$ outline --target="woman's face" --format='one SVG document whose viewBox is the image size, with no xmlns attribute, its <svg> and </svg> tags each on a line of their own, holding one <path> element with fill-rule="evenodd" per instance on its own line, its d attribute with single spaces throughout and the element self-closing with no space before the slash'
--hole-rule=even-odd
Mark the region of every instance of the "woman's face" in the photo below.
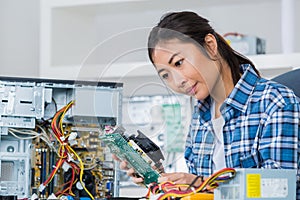
<svg viewBox="0 0 300 200">
<path fill-rule="evenodd" d="M 169 41 L 158 44 L 153 52 L 152 56 L 154 64 L 158 73 L 161 78 L 167 85 L 169 87 L 176 92 L 192 96 L 199 100 L 203 100 L 210 94 L 214 87 L 216 83 L 220 77 L 219 69 L 216 62 L 204 55 L 199 48 L 195 45 L 191 43 L 183 43 L 176 39 L 174 39 Z M 215 55 L 209 54 L 212 58 Z"/>
</svg>

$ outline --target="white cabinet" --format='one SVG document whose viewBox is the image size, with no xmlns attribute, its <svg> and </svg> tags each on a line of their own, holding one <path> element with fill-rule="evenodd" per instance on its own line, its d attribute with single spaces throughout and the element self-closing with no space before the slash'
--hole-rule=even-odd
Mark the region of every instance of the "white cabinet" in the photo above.
<svg viewBox="0 0 300 200">
<path fill-rule="evenodd" d="M 262 75 L 268 78 L 271 78 L 275 76 L 294 69 L 299 68 L 300 68 L 300 53 L 291 53 L 287 54 L 271 54 L 261 55 L 249 56 L 249 57 L 260 71 Z"/>
<path fill-rule="evenodd" d="M 255 0 L 251 1 L 231 0 L 227 1 L 219 0 L 192 0 L 188 1 L 172 0 L 159 1 L 155 0 L 41 0 L 40 40 L 40 77 L 76 79 L 92 79 L 96 80 L 111 79 L 117 80 L 121 77 L 150 76 L 157 75 L 147 58 L 147 37 L 150 30 L 158 21 L 163 14 L 169 11 L 192 10 L 211 20 L 212 26 L 221 34 L 228 32 L 239 32 L 258 36 L 267 39 L 267 55 L 249 56 L 263 73 L 270 77 L 279 73 L 290 70 L 294 67 L 300 67 L 300 57 L 299 53 L 281 54 L 281 24 L 280 20 L 281 6 L 281 0 Z M 300 41 L 297 37 L 295 47 L 300 48 Z M 296 7 L 300 6 L 299 1 L 295 1 Z M 298 23 L 294 31 L 300 30 Z M 297 12 L 295 17 L 300 18 Z M 296 51 L 300 52 L 300 49 L 295 49 Z"/>
</svg>

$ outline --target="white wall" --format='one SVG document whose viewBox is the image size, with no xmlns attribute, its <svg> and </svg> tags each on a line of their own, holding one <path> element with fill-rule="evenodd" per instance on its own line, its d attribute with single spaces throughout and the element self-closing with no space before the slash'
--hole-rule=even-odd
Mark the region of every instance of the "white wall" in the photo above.
<svg viewBox="0 0 300 200">
<path fill-rule="evenodd" d="M 266 40 L 266 49 L 267 53 L 282 53 L 281 42 L 281 0 L 266 0 L 250 2 L 230 1 L 226 4 L 221 0 L 215 0 L 210 4 L 196 0 L 191 0 L 187 2 L 179 0 L 171 1 L 170 0 L 158 1 L 149 0 L 134 2 L 130 1 L 121 3 L 111 3 L 78 7 L 74 6 L 58 8 L 53 9 L 52 16 L 51 37 L 50 64 L 55 67 L 71 65 L 77 66 L 85 59 L 85 64 L 100 64 L 107 65 L 111 62 L 130 62 L 147 61 L 147 52 L 142 50 L 147 50 L 147 37 L 151 28 L 158 22 L 162 15 L 169 11 L 192 10 L 209 19 L 216 31 L 222 34 L 229 32 L 236 32 L 248 35 L 257 36 Z M 295 36 L 295 51 L 300 51 L 300 40 Z M 295 20 L 295 31 L 299 31 L 300 20 Z M 300 4 L 297 0 L 295 10 L 300 9 Z M 297 19 L 300 17 L 299 13 L 295 11 Z"/>
<path fill-rule="evenodd" d="M 1 0 L 0 3 L 0 76 L 25 76 L 33 77 L 39 75 L 38 71 L 39 53 L 39 0 Z"/>
<path fill-rule="evenodd" d="M 110 4 L 106 6 L 96 7 L 93 12 L 88 15 L 81 13 L 83 9 L 78 9 L 76 13 L 79 17 L 68 20 L 63 21 L 68 24 L 79 25 L 81 24 L 76 22 L 76 19 L 86 20 L 80 17 L 82 14 L 86 17 L 96 16 L 92 22 L 96 27 L 91 30 L 88 29 L 89 24 L 83 23 L 82 30 L 87 30 L 88 35 L 80 34 L 85 32 L 73 32 L 70 34 L 62 29 L 61 33 L 65 33 L 67 37 L 62 40 L 56 35 L 52 39 L 59 38 L 59 42 L 52 45 L 56 49 L 52 52 L 54 57 L 52 61 L 54 65 L 77 64 L 87 55 L 86 46 L 100 43 L 108 39 L 109 36 L 125 31 L 136 28 L 145 27 L 150 27 L 157 23 L 162 14 L 168 11 L 175 10 L 195 10 L 200 14 L 208 18 L 217 31 L 221 33 L 232 31 L 255 35 L 267 39 L 267 53 L 281 53 L 281 28 L 280 24 L 281 0 L 270 0 L 236 1 L 232 0 L 225 3 L 221 0 L 201 1 L 188 1 L 174 0 L 154 1 L 150 0 L 137 3 Z M 0 0 L 0 75 L 19 76 L 39 76 L 39 4 L 40 0 Z M 300 31 L 300 12 L 295 12 L 295 52 L 300 52 L 300 38 L 296 36 Z M 106 53 L 112 57 L 119 55 L 110 55 L 109 53 L 115 54 L 118 44 L 114 45 L 110 43 L 112 50 L 107 49 Z M 146 36 L 137 36 L 135 42 L 145 46 L 146 40 Z M 66 43 L 66 38 L 73 38 L 78 35 L 82 35 L 83 39 L 81 43 L 78 38 L 72 42 Z M 141 57 L 134 56 L 135 61 L 143 60 L 147 57 L 141 54 L 137 54 Z M 300 10 L 300 0 L 295 0 L 295 10 Z M 67 76 L 67 74 L 62 74 L 57 69 L 57 77 Z M 74 13 L 73 7 L 69 13 Z M 131 44 L 127 40 L 126 45 Z M 128 81 L 134 83 L 132 79 Z M 95 60 L 91 58 L 92 63 Z M 69 44 L 68 48 L 65 44 Z M 102 56 L 106 58 L 110 56 Z M 97 77 L 90 77 L 94 79 Z"/>
</svg>

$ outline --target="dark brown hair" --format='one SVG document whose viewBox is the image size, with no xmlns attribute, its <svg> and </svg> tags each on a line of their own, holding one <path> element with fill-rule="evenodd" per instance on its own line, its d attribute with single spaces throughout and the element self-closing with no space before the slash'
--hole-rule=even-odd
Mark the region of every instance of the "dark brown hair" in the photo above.
<svg viewBox="0 0 300 200">
<path fill-rule="evenodd" d="M 251 64 L 258 75 L 259 73 L 257 69 L 256 69 L 254 65 L 249 59 L 232 49 L 224 39 L 222 36 L 215 32 L 213 28 L 209 25 L 209 21 L 193 12 L 187 11 L 182 12 L 175 12 L 169 13 L 162 17 L 160 21 L 157 26 L 152 29 L 148 38 L 148 54 L 151 61 L 153 63 L 152 55 L 155 48 L 158 43 L 174 39 L 178 39 L 183 42 L 196 42 L 199 47 L 203 50 L 206 55 L 208 55 L 204 48 L 205 43 L 204 39 L 207 34 L 213 34 L 217 41 L 218 45 L 218 51 L 221 57 L 227 62 L 231 69 L 232 78 L 235 85 L 240 78 L 240 64 Z"/>
</svg>

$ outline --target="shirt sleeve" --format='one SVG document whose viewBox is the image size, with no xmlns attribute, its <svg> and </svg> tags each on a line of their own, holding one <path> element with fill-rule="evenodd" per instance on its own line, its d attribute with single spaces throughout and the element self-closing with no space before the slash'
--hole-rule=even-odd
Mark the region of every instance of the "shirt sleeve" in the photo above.
<svg viewBox="0 0 300 200">
<path fill-rule="evenodd" d="M 299 103 L 290 103 L 276 110 L 267 118 L 262 131 L 259 143 L 258 150 L 261 161 L 261 168 L 276 168 L 297 169 L 298 161 L 298 144 L 300 132 L 299 131 Z"/>
<path fill-rule="evenodd" d="M 187 166 L 189 173 L 196 174 L 197 174 L 196 170 L 193 163 L 193 154 L 192 147 L 193 149 L 192 142 L 192 136 L 191 136 L 193 128 L 192 123 L 190 126 L 189 132 L 187 136 L 185 150 L 185 154 L 184 154 Z"/>
</svg>

